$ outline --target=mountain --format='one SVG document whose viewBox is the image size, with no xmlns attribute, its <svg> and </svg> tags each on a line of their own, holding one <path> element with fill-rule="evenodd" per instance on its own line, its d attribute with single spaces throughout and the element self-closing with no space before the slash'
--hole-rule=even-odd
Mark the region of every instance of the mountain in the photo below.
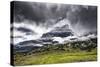
<svg viewBox="0 0 100 67">
<path fill-rule="evenodd" d="M 33 43 L 34 44 L 42 43 L 36 40 L 29 40 L 27 41 L 21 42 L 16 45 L 24 45 L 22 46 L 27 45 L 31 45 L 31 43 L 34 47 Z"/>
<path fill-rule="evenodd" d="M 26 41 L 20 42 L 15 45 L 14 44 L 14 49 L 18 52 L 27 52 L 33 50 L 34 50 L 41 47 L 42 46 L 40 41 L 34 40 L 30 40 Z"/>
<path fill-rule="evenodd" d="M 20 42 L 15 45 L 14 46 L 14 50 L 17 52 L 27 52 L 33 50 L 35 50 L 42 47 L 43 46 L 47 46 L 47 44 L 51 45 L 52 44 L 59 43 L 56 41 L 54 41 L 50 38 L 42 38 L 35 40 L 31 40 Z"/>
<path fill-rule="evenodd" d="M 41 37 L 41 38 L 34 40 L 28 40 L 21 42 L 20 42 L 15 45 L 14 44 L 14 49 L 18 52 L 27 52 L 32 50 L 36 50 L 45 46 L 51 45 L 55 45 L 67 43 L 70 42 L 68 43 L 72 42 L 76 42 L 87 41 L 93 39 L 91 40 L 96 39 L 96 33 L 90 33 L 92 32 L 88 33 L 87 33 L 81 36 L 75 36 L 73 31 L 69 28 L 68 24 L 64 24 L 66 25 L 63 25 L 59 27 L 58 26 L 53 28 L 50 32 L 44 33 Z"/>
<path fill-rule="evenodd" d="M 42 37 L 64 37 L 73 36 L 74 34 L 71 29 L 70 30 L 68 24 L 67 24 L 65 25 L 64 25 L 60 27 L 56 27 L 52 30 L 49 32 L 43 34 Z"/>
<path fill-rule="evenodd" d="M 15 47 L 14 45 L 14 50 L 17 52 L 27 52 L 38 49 L 39 48 L 41 47 L 38 46 L 31 46 L 33 45 L 29 46 L 23 46 L 21 47 L 17 45 Z"/>
</svg>

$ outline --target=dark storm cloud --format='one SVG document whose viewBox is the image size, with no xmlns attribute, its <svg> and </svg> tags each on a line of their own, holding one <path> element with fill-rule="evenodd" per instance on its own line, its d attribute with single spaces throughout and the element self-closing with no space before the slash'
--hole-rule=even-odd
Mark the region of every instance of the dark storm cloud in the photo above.
<svg viewBox="0 0 100 67">
<path fill-rule="evenodd" d="M 73 28 L 77 26 L 78 25 L 80 26 L 77 28 L 81 28 L 91 30 L 96 30 L 97 28 L 97 7 L 95 6 L 79 5 L 71 5 L 61 4 L 57 4 L 53 3 L 53 4 L 48 3 L 44 3 L 28 2 L 24 2 L 14 1 L 14 21 L 17 22 L 21 22 L 25 20 L 31 21 L 29 23 L 32 23 L 32 22 L 32 21 L 36 21 L 34 22 L 33 23 L 39 24 L 43 24 L 46 27 L 52 26 L 53 25 L 61 20 L 66 19 L 68 19 L 73 27 Z"/>
<path fill-rule="evenodd" d="M 97 7 L 96 6 L 76 6 L 76 7 L 72 8 L 69 12 L 67 16 L 67 17 L 71 22 L 72 26 L 76 26 L 74 25 L 79 24 L 80 26 L 84 26 L 82 27 L 88 29 L 92 30 L 96 30 L 97 28 Z M 75 9 L 74 11 L 72 10 Z M 77 7 L 77 9 L 75 8 Z"/>
<path fill-rule="evenodd" d="M 35 3 L 25 2 L 14 1 L 14 21 L 20 22 L 24 20 L 25 19 L 31 20 L 32 21 L 36 21 L 38 24 L 39 21 L 43 22 L 48 19 L 56 19 L 60 17 L 66 17 L 66 11 L 68 10 L 67 6 L 63 5 L 59 6 L 61 5 L 56 4 L 52 4 L 38 3 L 33 2 Z"/>
<path fill-rule="evenodd" d="M 89 5 L 88 9 L 82 9 L 79 13 L 80 20 L 83 22 L 81 24 L 89 28 L 97 27 L 97 8 L 93 8 L 90 6 Z"/>
<path fill-rule="evenodd" d="M 20 2 L 16 1 L 15 3 L 14 1 L 14 13 L 15 21 L 21 22 L 22 21 L 25 19 L 37 21 L 40 21 L 44 19 L 43 15 L 42 14 L 44 13 L 40 13 L 35 10 L 37 9 L 33 9 L 31 5 L 28 5 L 31 3 L 24 2 Z M 38 16 L 38 14 L 39 14 L 39 15 Z"/>
</svg>

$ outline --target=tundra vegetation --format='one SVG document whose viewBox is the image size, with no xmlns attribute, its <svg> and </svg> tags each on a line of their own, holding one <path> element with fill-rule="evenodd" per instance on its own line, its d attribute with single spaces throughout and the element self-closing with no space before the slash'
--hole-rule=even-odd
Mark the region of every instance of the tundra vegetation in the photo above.
<svg viewBox="0 0 100 67">
<path fill-rule="evenodd" d="M 48 64 L 63 63 L 78 62 L 92 61 L 96 61 L 97 59 L 97 38 L 93 39 L 92 39 L 84 41 L 76 41 L 70 42 L 63 44 L 55 44 L 57 45 L 51 44 L 46 44 L 40 48 L 34 49 L 28 52 L 18 52 L 14 51 L 14 60 L 13 58 L 14 62 L 14 65 L 31 65 L 35 64 L 33 65 L 38 64 Z"/>
</svg>

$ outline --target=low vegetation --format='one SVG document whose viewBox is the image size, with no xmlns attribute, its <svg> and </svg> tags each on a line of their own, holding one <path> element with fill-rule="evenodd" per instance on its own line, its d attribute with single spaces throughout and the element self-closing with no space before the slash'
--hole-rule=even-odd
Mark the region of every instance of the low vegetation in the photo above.
<svg viewBox="0 0 100 67">
<path fill-rule="evenodd" d="M 29 65 L 33 64 L 31 65 L 36 64 L 48 64 L 63 63 L 76 62 L 95 61 L 97 60 L 97 39 L 90 39 L 92 40 L 82 41 L 72 42 L 64 44 L 51 45 L 49 44 L 45 45 L 42 47 L 34 50 L 34 48 L 32 51 L 28 52 L 20 53 L 18 52 L 14 53 L 14 65 Z"/>
</svg>

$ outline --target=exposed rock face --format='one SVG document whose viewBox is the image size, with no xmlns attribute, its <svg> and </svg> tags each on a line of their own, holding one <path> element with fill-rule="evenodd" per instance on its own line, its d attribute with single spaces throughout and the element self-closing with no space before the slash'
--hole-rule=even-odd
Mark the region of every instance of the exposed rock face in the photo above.
<svg viewBox="0 0 100 67">
<path fill-rule="evenodd" d="M 73 36 L 74 35 L 71 29 L 70 30 L 68 25 L 65 25 L 61 27 L 56 27 L 52 30 L 49 32 L 42 35 L 42 37 L 64 37 Z"/>
<path fill-rule="evenodd" d="M 41 38 L 34 40 L 28 40 L 21 42 L 20 42 L 15 45 L 14 44 L 14 49 L 18 52 L 27 52 L 32 50 L 36 50 L 48 45 L 57 45 L 61 43 L 61 44 L 71 42 L 77 42 L 78 40 L 78 42 L 82 41 L 86 41 L 91 39 L 92 37 L 93 39 L 97 37 L 94 37 L 97 35 L 93 33 L 89 33 L 87 34 L 86 32 L 86 35 L 79 36 L 75 36 L 73 31 L 71 30 L 67 24 L 64 25 L 59 27 L 57 27 L 53 28 L 50 32 L 44 33 L 41 37 Z"/>
</svg>

